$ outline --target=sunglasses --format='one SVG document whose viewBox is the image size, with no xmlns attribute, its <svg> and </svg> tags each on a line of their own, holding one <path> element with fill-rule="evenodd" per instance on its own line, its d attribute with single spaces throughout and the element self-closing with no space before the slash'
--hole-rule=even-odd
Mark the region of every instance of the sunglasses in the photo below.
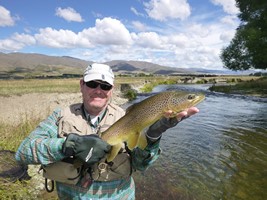
<svg viewBox="0 0 267 200">
<path fill-rule="evenodd" d="M 85 83 L 87 87 L 95 89 L 96 88 L 100 85 L 100 88 L 103 90 L 107 91 L 111 90 L 113 86 L 109 84 L 97 82 L 95 81 L 88 81 L 90 82 L 85 82 Z"/>
</svg>

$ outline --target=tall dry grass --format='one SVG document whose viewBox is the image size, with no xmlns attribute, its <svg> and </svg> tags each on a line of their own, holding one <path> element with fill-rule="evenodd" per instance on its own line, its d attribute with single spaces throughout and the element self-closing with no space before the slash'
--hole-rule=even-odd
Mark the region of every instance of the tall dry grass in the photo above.
<svg viewBox="0 0 267 200">
<path fill-rule="evenodd" d="M 0 126 L 0 150 L 10 150 L 15 152 L 23 139 L 35 128 L 40 121 L 41 119 L 35 118 L 37 119 L 31 120 L 26 119 L 20 123 L 16 125 L 7 124 L 1 123 Z M 1 180 L 0 178 L 0 199 L 4 199 L 2 200 L 9 199 L 35 199 L 39 196 L 39 191 L 35 191 L 34 189 L 35 187 L 31 181 L 31 180 L 20 181 L 18 180 L 15 182 L 11 182 L 10 180 L 6 180 L 2 178 Z M 1 162 L 5 162 L 5 160 L 1 160 Z M 4 170 L 6 169 L 1 169 Z"/>
</svg>

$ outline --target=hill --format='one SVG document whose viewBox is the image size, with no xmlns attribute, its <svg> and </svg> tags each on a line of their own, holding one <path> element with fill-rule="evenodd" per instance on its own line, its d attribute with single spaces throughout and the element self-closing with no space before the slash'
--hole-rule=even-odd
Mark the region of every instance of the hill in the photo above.
<svg viewBox="0 0 267 200">
<path fill-rule="evenodd" d="M 23 77 L 32 76 L 58 76 L 64 74 L 81 74 L 86 66 L 91 62 L 86 61 L 75 58 L 63 56 L 63 57 L 54 56 L 50 56 L 39 54 L 17 53 L 12 53 L 8 54 L 0 53 L 0 74 L 2 77 L 19 76 Z"/>
<path fill-rule="evenodd" d="M 65 56 L 49 56 L 41 54 L 29 53 L 11 53 L 7 54 L 3 53 L 0 53 L 0 78 L 8 78 L 13 77 L 17 78 L 32 77 L 53 77 L 65 75 L 73 76 L 77 76 L 82 74 L 84 69 L 93 62 L 91 61 L 87 61 L 71 57 Z M 158 74 L 166 74 L 166 75 L 174 73 L 193 73 L 189 70 L 163 66 L 149 62 L 135 61 L 113 60 L 115 61 L 105 62 L 110 65 L 113 70 L 116 74 L 120 74 L 124 73 L 129 74 L 143 73 Z"/>
<path fill-rule="evenodd" d="M 169 67 L 156 64 L 148 62 L 140 61 L 132 61 L 116 60 L 112 60 L 114 61 L 107 62 L 105 63 L 112 67 L 113 71 L 120 73 L 146 73 L 166 75 L 174 73 L 188 73 L 192 72 L 192 71 L 184 69 Z"/>
</svg>

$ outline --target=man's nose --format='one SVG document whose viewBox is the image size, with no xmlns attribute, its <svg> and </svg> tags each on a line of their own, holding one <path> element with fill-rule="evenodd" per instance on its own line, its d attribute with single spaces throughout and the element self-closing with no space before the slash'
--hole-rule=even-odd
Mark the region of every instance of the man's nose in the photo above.
<svg viewBox="0 0 267 200">
<path fill-rule="evenodd" d="M 102 90 L 100 86 L 100 83 L 95 89 L 96 91 L 101 92 L 102 92 Z"/>
</svg>

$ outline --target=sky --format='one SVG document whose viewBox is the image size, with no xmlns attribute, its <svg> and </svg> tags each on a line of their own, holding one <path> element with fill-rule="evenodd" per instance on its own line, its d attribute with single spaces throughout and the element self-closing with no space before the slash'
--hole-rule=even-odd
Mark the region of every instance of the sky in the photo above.
<svg viewBox="0 0 267 200">
<path fill-rule="evenodd" d="M 19 52 L 26 53 L 36 53 L 54 56 L 69 56 L 95 62 L 105 62 L 113 60 L 126 60 L 145 61 L 166 66 L 182 68 L 224 69 L 219 56 L 222 48 L 228 46 L 233 37 L 240 22 L 237 16 L 239 11 L 235 4 L 235 0 L 0 0 L 0 52 L 5 53 Z"/>
</svg>

